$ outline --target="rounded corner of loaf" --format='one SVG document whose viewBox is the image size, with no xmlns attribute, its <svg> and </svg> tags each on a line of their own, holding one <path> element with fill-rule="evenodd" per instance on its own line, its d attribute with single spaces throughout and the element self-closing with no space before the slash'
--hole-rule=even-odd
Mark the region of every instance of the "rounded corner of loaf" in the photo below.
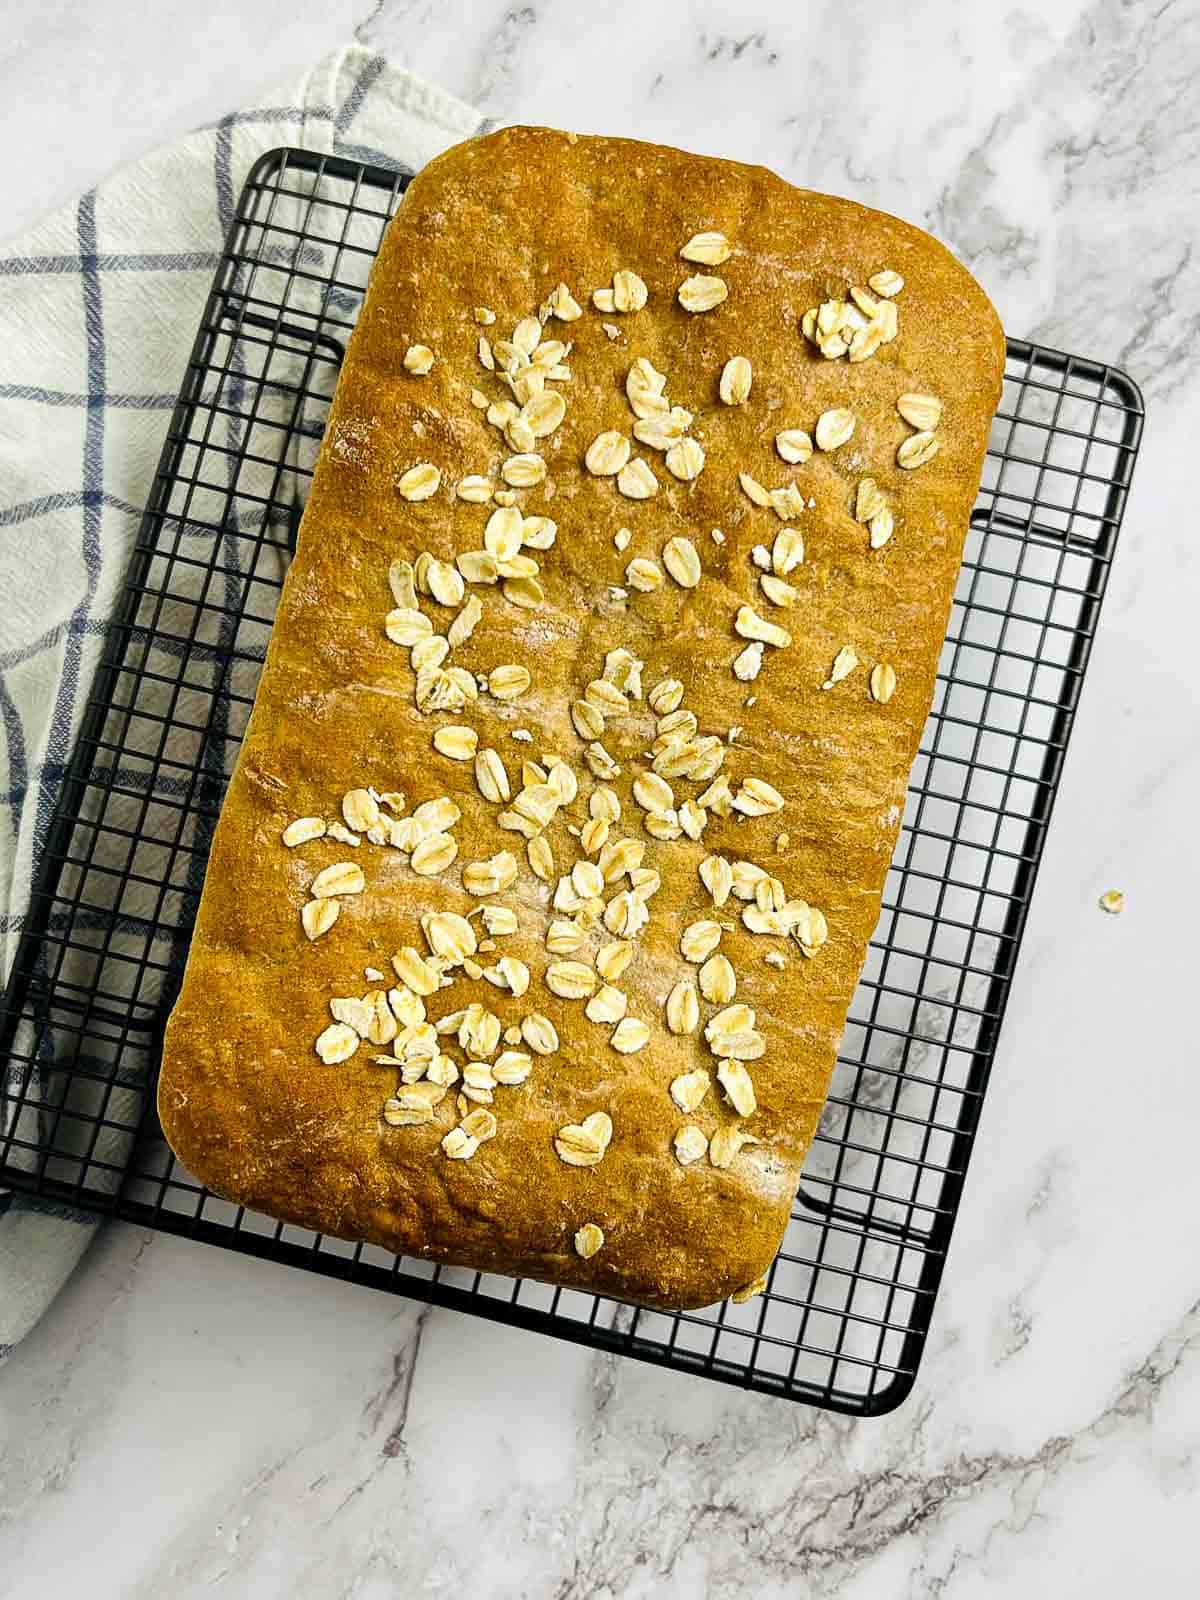
<svg viewBox="0 0 1200 1600">
<path fill-rule="evenodd" d="M 756 1292 L 769 1273 L 778 1253 L 786 1226 L 786 1215 L 782 1227 L 766 1229 L 762 1224 L 745 1234 L 736 1234 L 723 1241 L 720 1249 L 703 1256 L 690 1256 L 677 1273 L 667 1274 L 655 1285 L 652 1293 L 638 1298 L 658 1309 L 682 1312 L 701 1311 L 751 1291 Z"/>
<path fill-rule="evenodd" d="M 223 1164 L 214 1141 L 221 1138 L 220 1119 L 203 1112 L 198 1114 L 186 1084 L 188 1080 L 188 1053 L 185 1046 L 180 1052 L 165 1057 L 156 1092 L 156 1111 L 162 1134 L 174 1157 L 190 1176 L 214 1192 L 229 1197 L 223 1183 L 224 1175 Z"/>
<path fill-rule="evenodd" d="M 186 981 L 167 1021 L 156 1091 L 156 1114 L 164 1140 L 187 1176 L 222 1198 L 244 1204 L 256 1204 L 251 1180 L 255 1165 L 245 1134 L 244 1095 L 234 1085 L 237 1053 L 224 1048 L 212 1032 L 212 1005 L 193 1001 L 191 990 L 197 986 L 208 988 L 210 1002 L 216 1001 L 215 972 L 201 978 L 204 963 L 198 963 L 196 985 Z"/>
</svg>

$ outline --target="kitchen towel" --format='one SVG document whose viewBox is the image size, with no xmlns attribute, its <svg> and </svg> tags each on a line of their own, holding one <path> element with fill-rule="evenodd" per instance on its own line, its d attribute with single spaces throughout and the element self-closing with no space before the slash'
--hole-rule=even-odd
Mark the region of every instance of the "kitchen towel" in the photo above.
<svg viewBox="0 0 1200 1600">
<path fill-rule="evenodd" d="M 168 420 L 243 180 L 259 155 L 283 144 L 414 171 L 444 148 L 482 130 L 477 112 L 358 44 L 322 59 L 304 77 L 120 171 L 0 253 L 0 590 L 6 602 L 0 613 L 0 976 L 10 973 L 47 830 L 150 488 Z M 56 1118 L 56 1148 L 69 1138 L 77 1108 L 80 1151 L 118 1183 L 128 1152 L 142 1066 L 127 1067 L 116 1045 L 112 1060 L 96 1063 L 95 1083 L 76 1075 L 65 1107 L 51 1046 L 23 1024 L 13 1060 L 0 1060 L 0 1155 L 32 1171 L 48 1118 Z M 0 1190 L 0 1361 L 36 1322 L 86 1248 L 97 1218 L 70 1206 Z M 119 954 L 122 929 L 96 913 L 96 937 Z M 119 775 L 136 816 L 139 773 Z M 67 1161 L 61 1175 L 70 1182 L 80 1169 Z"/>
</svg>

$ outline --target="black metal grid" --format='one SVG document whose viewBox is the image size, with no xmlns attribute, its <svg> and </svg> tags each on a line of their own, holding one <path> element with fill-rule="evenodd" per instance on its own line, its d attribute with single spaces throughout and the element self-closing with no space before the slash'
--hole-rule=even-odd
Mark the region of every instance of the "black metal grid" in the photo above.
<svg viewBox="0 0 1200 1600">
<path fill-rule="evenodd" d="M 537 1284 L 432 1266 L 276 1223 L 212 1196 L 171 1156 L 155 1124 L 154 1088 L 162 1026 L 179 981 L 213 827 L 248 714 L 330 396 L 376 249 L 407 181 L 400 173 L 284 150 L 261 159 L 248 180 L 186 373 L 124 594 L 57 808 L 0 1020 L 0 1185 L 775 1394 L 862 1415 L 889 1411 L 909 1392 L 926 1336 L 1139 440 L 1142 400 L 1127 376 L 1096 363 L 1010 340 L 1005 384 L 945 646 L 936 701 L 911 778 L 903 829 L 825 1110 L 767 1293 L 748 1303 L 671 1317 Z"/>
</svg>

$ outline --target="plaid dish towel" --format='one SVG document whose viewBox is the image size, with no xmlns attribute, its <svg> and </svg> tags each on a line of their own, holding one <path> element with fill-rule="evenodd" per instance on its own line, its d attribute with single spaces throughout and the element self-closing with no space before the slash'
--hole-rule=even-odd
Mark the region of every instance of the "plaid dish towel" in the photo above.
<svg viewBox="0 0 1200 1600">
<path fill-rule="evenodd" d="M 0 589 L 7 603 L 0 611 L 0 977 L 8 978 L 52 811 L 154 475 L 163 436 L 243 180 L 259 155 L 285 144 L 416 171 L 438 151 L 482 129 L 477 112 L 359 45 L 351 45 L 325 59 L 301 79 L 123 170 L 0 253 Z M 0 1361 L 36 1322 L 86 1248 L 96 1218 L 66 1207 L 0 1190 Z M 16 1041 L 16 1060 L 0 1060 L 0 1152 L 7 1132 L 21 1139 L 5 1158 L 34 1167 L 40 1109 L 15 1109 L 30 1058 L 42 1059 L 34 1030 L 25 1026 Z M 92 1155 L 118 1177 L 128 1154 L 130 1116 L 118 1075 L 116 1089 L 97 1083 L 91 1116 L 105 1118 Z"/>
</svg>

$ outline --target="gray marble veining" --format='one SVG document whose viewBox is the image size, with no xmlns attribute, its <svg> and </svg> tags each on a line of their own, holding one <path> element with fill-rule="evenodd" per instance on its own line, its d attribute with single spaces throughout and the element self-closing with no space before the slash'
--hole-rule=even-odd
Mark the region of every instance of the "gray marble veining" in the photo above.
<svg viewBox="0 0 1200 1600">
<path fill-rule="evenodd" d="M 60 138 L 91 173 L 201 116 L 195 61 L 220 74 L 226 13 L 266 61 L 275 35 L 313 55 L 353 29 L 491 116 L 651 137 L 771 165 L 792 181 L 852 195 L 928 225 L 973 264 L 1013 331 L 1124 365 L 1146 389 L 1150 423 L 946 1279 L 917 1392 L 897 1414 L 866 1424 L 792 1407 L 125 1228 L 108 1229 L 51 1315 L 0 1373 L 0 1597 L 275 1595 L 382 1597 L 462 1593 L 572 1600 L 774 1597 L 1186 1596 L 1200 1577 L 1200 1273 L 1194 1243 L 1200 1184 L 1194 1149 L 1200 1106 L 1190 922 L 1199 887 L 1200 697 L 1193 645 L 1200 573 L 1193 484 L 1200 392 L 1194 356 L 1200 319 L 1199 9 L 1183 0 L 978 6 L 713 0 L 583 7 L 565 1 L 399 0 L 208 7 L 204 24 L 183 0 L 163 4 L 141 45 L 110 0 L 60 70 L 156 82 L 155 108 L 105 133 L 59 104 Z M 37 123 L 45 13 L 25 15 L 0 74 L 9 120 Z M 28 163 L 3 175 L 15 215 L 26 215 L 46 177 Z M 185 87 L 173 98 L 162 42 L 169 28 L 189 45 Z M 1130 896 L 1124 917 L 1104 918 L 1095 897 L 1115 883 Z"/>
</svg>

